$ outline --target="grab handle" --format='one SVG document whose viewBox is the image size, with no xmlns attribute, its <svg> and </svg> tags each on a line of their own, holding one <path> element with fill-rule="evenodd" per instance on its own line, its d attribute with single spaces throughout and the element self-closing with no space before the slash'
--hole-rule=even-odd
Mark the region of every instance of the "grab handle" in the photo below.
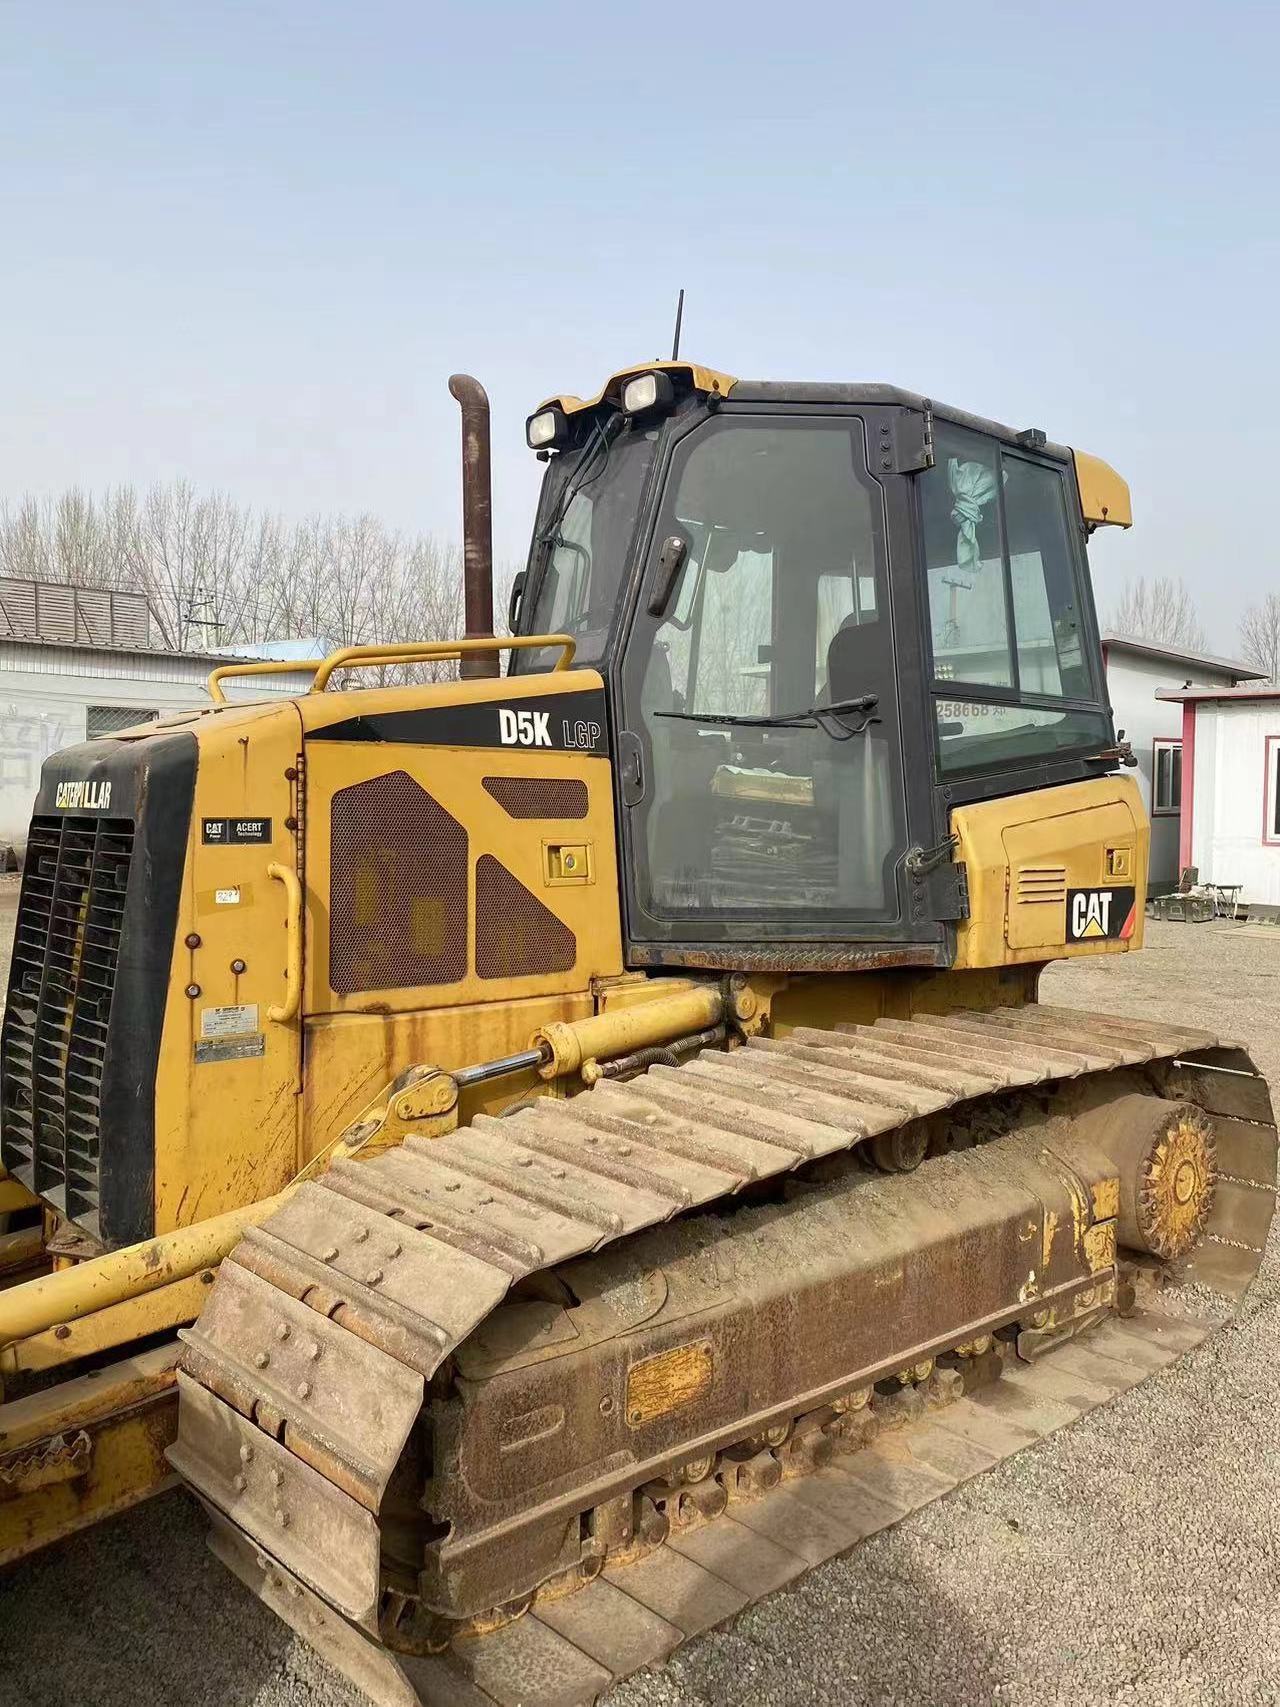
<svg viewBox="0 0 1280 1707">
<path fill-rule="evenodd" d="M 297 1016 L 301 1003 L 302 961 L 302 887 L 296 871 L 292 867 L 272 861 L 266 868 L 268 877 L 282 883 L 287 894 L 285 998 L 283 1002 L 270 1004 L 267 1009 L 268 1018 L 277 1023 L 287 1023 Z"/>
</svg>

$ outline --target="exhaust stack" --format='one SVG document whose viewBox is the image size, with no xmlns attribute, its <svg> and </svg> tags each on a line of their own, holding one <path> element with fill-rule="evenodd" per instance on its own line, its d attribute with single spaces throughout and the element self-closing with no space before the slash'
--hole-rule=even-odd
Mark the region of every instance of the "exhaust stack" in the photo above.
<svg viewBox="0 0 1280 1707">
<path fill-rule="evenodd" d="M 469 638 L 493 635 L 493 566 L 491 501 L 490 408 L 484 387 L 471 375 L 455 374 L 449 378 L 449 390 L 462 408 L 462 491 L 463 497 L 465 634 Z M 495 677 L 501 673 L 497 653 L 491 656 L 473 655 L 460 660 L 461 678 Z"/>
</svg>

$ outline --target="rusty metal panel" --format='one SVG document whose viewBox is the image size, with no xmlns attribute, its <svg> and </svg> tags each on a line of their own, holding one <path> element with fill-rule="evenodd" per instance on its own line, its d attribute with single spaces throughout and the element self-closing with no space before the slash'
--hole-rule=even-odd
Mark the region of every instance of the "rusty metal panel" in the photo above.
<svg viewBox="0 0 1280 1707">
<path fill-rule="evenodd" d="M 588 1223 L 531 1202 L 525 1198 L 493 1186 L 450 1166 L 444 1140 L 426 1142 L 426 1159 L 411 1138 L 404 1145 L 366 1164 L 372 1177 L 410 1185 L 429 1212 L 455 1226 L 471 1226 L 478 1233 L 493 1230 L 521 1242 L 532 1254 L 525 1272 L 550 1265 L 588 1250 L 600 1240 L 601 1230 L 594 1222 Z"/>
<path fill-rule="evenodd" d="M 367 1212 L 348 1198 L 323 1186 L 304 1185 L 269 1221 L 270 1234 L 324 1264 L 336 1289 L 347 1279 L 421 1316 L 425 1334 L 437 1328 L 451 1339 L 469 1327 L 479 1309 L 488 1310 L 503 1297 L 509 1278 L 503 1271 L 420 1230 L 398 1224 L 384 1215 Z"/>
<path fill-rule="evenodd" d="M 1131 1065 L 1145 1063 L 1156 1054 L 1154 1043 L 1127 1040 L 1089 1021 L 1087 1016 L 1068 1021 L 1037 1013 L 1033 1004 L 1017 1009 L 997 1009 L 983 1016 L 983 1024 L 986 1029 L 1023 1037 L 1031 1041 L 1043 1040 L 1049 1046 L 1059 1043 L 1069 1048 L 1082 1048 L 1092 1056 L 1110 1065 Z"/>
<path fill-rule="evenodd" d="M 170 1462 L 183 1477 L 272 1556 L 353 1621 L 376 1634 L 379 1588 L 379 1538 L 376 1518 L 322 1476 L 180 1370 L 179 1436 L 169 1452 Z"/>
<path fill-rule="evenodd" d="M 1044 1061 L 1022 1059 L 1018 1050 L 993 1042 L 976 1043 L 972 1038 L 962 1039 L 938 1026 L 918 1019 L 907 1021 L 881 1018 L 869 1026 L 852 1026 L 849 1034 L 864 1037 L 874 1044 L 889 1041 L 900 1042 L 903 1049 L 928 1060 L 930 1064 L 954 1061 L 958 1052 L 963 1054 L 963 1058 L 998 1085 L 1012 1087 L 1041 1082 L 1048 1076 Z"/>
<path fill-rule="evenodd" d="M 1157 1054 L 1166 1055 L 1193 1050 L 1216 1047 L 1219 1041 L 1217 1035 L 1194 1028 L 1176 1027 L 1162 1023 L 1108 1015 L 1092 1022 L 1103 1036 L 1116 1036 L 1151 1044 Z M 1031 1011 L 1060 1024 L 1077 1024 L 1088 1017 L 1077 1010 L 1055 1005 L 1036 1003 Z"/>
<path fill-rule="evenodd" d="M 637 1121 L 647 1141 L 678 1154 L 688 1154 L 718 1167 L 733 1168 L 746 1181 L 767 1178 L 791 1168 L 802 1158 L 802 1153 L 768 1134 L 774 1130 L 772 1122 L 753 1116 L 744 1108 L 726 1110 L 712 1102 L 704 1092 L 691 1093 L 688 1082 L 673 1086 L 657 1076 L 657 1069 L 651 1069 L 642 1076 L 621 1086 L 605 1083 L 594 1088 L 591 1094 L 609 1100 L 614 1108 L 624 1109 Z"/>
<path fill-rule="evenodd" d="M 224 1263 L 198 1324 L 180 1335 L 188 1348 L 183 1365 L 250 1420 L 259 1420 L 264 1410 L 285 1423 L 287 1445 L 298 1455 L 375 1513 L 421 1407 L 424 1393 L 423 1377 L 231 1260 Z"/>
<path fill-rule="evenodd" d="M 879 1076 L 903 1087 L 943 1093 L 946 1098 L 982 1095 L 1002 1087 L 1003 1078 L 975 1072 L 969 1054 L 947 1066 L 916 1059 L 916 1053 L 884 1034 L 877 1036 L 868 1027 L 850 1027 L 838 1033 L 798 1026 L 789 1036 L 789 1041 L 814 1052 L 807 1058 Z"/>
<path fill-rule="evenodd" d="M 505 1132 L 494 1133 L 496 1122 L 486 1131 L 466 1128 L 446 1140 L 446 1163 L 458 1170 L 576 1220 L 594 1225 L 600 1234 L 614 1239 L 667 1218 L 681 1207 L 679 1200 L 645 1187 L 592 1174 L 577 1164 L 550 1157 L 523 1143 L 518 1121 L 505 1121 Z"/>
<path fill-rule="evenodd" d="M 767 1173 L 783 1172 L 806 1160 L 847 1149 L 852 1139 L 862 1135 L 861 1123 L 847 1122 L 842 1129 L 808 1113 L 808 1109 L 817 1106 L 818 1091 L 808 1100 L 778 1088 L 764 1073 L 700 1058 L 681 1068 L 653 1067 L 632 1087 L 637 1093 L 677 1112 L 686 1112 L 699 1123 L 728 1136 L 743 1134 L 775 1151 Z"/>
<path fill-rule="evenodd" d="M 964 1010 L 904 1023 L 928 1025 L 956 1035 L 958 1048 L 995 1046 L 1007 1051 L 1016 1049 L 1026 1061 L 1042 1064 L 1047 1077 L 1072 1076 L 1106 1069 L 1113 1063 L 1107 1058 L 1090 1053 L 1083 1045 L 1070 1046 L 1060 1039 L 1053 1040 L 1030 1037 L 988 1024 L 983 1017 L 969 1010 Z"/>
<path fill-rule="evenodd" d="M 595 1119 L 594 1098 L 580 1097 L 563 1104 L 542 1098 L 513 1120 L 523 1144 L 545 1156 L 570 1161 L 589 1172 L 635 1186 L 648 1186 L 682 1208 L 688 1208 L 733 1192 L 741 1182 L 739 1175 L 687 1159 L 675 1157 L 629 1133 L 623 1137 Z"/>
</svg>

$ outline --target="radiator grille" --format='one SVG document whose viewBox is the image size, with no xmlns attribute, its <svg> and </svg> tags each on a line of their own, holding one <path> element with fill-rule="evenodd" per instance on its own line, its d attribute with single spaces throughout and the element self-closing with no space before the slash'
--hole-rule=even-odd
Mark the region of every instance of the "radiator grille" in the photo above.
<svg viewBox="0 0 1280 1707">
<path fill-rule="evenodd" d="M 482 978 L 510 978 L 568 971 L 576 962 L 576 939 L 573 932 L 493 856 L 485 854 L 476 865 L 476 972 Z"/>
<path fill-rule="evenodd" d="M 586 782 L 571 778 L 486 777 L 481 780 L 483 788 L 514 819 L 550 819 L 571 820 L 586 818 L 589 797 Z"/>
<path fill-rule="evenodd" d="M 453 983 L 467 972 L 467 896 L 468 840 L 465 828 L 406 773 L 399 770 L 335 792 L 331 815 L 330 986 L 339 993 Z"/>
<path fill-rule="evenodd" d="M 108 1026 L 117 972 L 125 900 L 135 832 L 130 820 L 67 815 L 33 818 L 27 849 L 3 1031 L 5 1163 L 20 1180 L 83 1227 L 99 1232 L 101 1095 Z"/>
<path fill-rule="evenodd" d="M 1067 874 L 1064 866 L 1022 866 L 1017 871 L 1015 883 L 1015 899 L 1018 904 L 1065 903 L 1067 888 Z"/>
</svg>

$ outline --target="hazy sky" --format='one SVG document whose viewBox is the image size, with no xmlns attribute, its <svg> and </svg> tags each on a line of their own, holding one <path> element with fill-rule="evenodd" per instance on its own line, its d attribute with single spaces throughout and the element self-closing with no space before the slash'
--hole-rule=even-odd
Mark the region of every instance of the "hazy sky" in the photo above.
<svg viewBox="0 0 1280 1707">
<path fill-rule="evenodd" d="M 371 510 L 395 526 L 458 535 L 457 417 L 444 381 L 459 366 L 481 377 L 494 400 L 497 551 L 523 557 L 538 469 L 523 445 L 523 418 L 548 391 L 593 391 L 612 368 L 665 350 L 677 286 L 688 288 L 684 352 L 744 377 L 891 380 L 1101 453 L 1131 479 L 1138 526 L 1094 550 L 1099 603 L 1129 573 L 1180 573 L 1197 592 L 1214 644 L 1230 647 L 1239 606 L 1280 582 L 1276 407 L 1280 14 L 1274 6 L 1155 4 L 679 4 L 409 4 L 407 0 L 124 3 L 0 0 L 0 495 L 182 477 L 287 514 Z"/>
</svg>

